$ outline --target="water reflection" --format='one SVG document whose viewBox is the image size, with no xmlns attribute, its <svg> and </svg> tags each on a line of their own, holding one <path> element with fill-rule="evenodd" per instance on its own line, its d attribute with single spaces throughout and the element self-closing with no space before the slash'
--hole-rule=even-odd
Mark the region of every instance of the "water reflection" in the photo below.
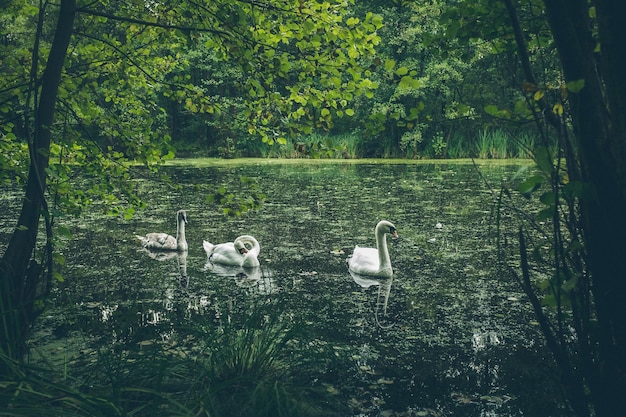
<svg viewBox="0 0 626 417">
<path fill-rule="evenodd" d="M 107 322 L 113 315 L 117 310 L 119 306 L 116 303 L 115 305 L 108 306 L 110 305 L 104 305 L 100 306 L 99 313 L 100 311 L 100 320 L 103 322 Z"/>
<path fill-rule="evenodd" d="M 495 331 L 486 331 L 477 329 L 473 332 L 471 340 L 472 348 L 476 353 L 485 349 L 491 346 L 496 346 L 504 344 L 504 338 L 499 332 Z"/>
<path fill-rule="evenodd" d="M 377 298 L 374 313 L 377 325 L 384 328 L 387 328 L 391 326 L 383 326 L 380 322 L 379 312 L 382 310 L 383 316 L 386 316 L 388 303 L 389 298 L 393 281 L 393 277 L 387 278 L 376 277 L 361 275 L 349 270 L 349 272 L 354 282 L 362 288 L 366 289 L 372 286 L 378 286 Z"/>
<path fill-rule="evenodd" d="M 188 252 L 184 251 L 178 253 L 177 260 L 179 272 L 179 281 L 181 285 L 185 288 L 187 288 L 189 284 L 189 278 L 187 274 L 187 262 Z"/>
<path fill-rule="evenodd" d="M 178 267 L 179 275 L 179 282 L 182 287 L 187 288 L 189 284 L 189 278 L 187 274 L 187 265 L 188 251 L 159 251 L 151 250 L 147 248 L 142 248 L 142 251 L 148 255 L 151 258 L 161 262 L 169 260 L 176 258 Z"/>
<path fill-rule="evenodd" d="M 214 294 L 210 295 L 206 295 L 192 296 L 187 299 L 186 310 L 188 313 L 185 318 L 190 318 L 192 312 L 199 315 L 208 315 L 213 314 L 215 318 L 220 318 L 222 314 L 219 305 L 217 298 Z"/>
<path fill-rule="evenodd" d="M 204 270 L 213 274 L 224 277 L 228 277 L 233 279 L 237 287 L 247 290 L 249 292 L 257 293 L 263 295 L 269 295 L 278 292 L 278 287 L 275 285 L 270 268 L 260 266 L 252 267 L 247 267 L 227 265 L 213 262 L 209 259 L 204 266 Z"/>
</svg>

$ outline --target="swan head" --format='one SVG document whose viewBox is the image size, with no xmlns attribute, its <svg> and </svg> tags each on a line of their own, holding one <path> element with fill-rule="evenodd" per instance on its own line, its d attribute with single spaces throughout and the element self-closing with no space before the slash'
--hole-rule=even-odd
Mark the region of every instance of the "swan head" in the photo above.
<svg viewBox="0 0 626 417">
<path fill-rule="evenodd" d="M 188 223 L 187 217 L 187 213 L 186 210 L 179 210 L 177 213 L 177 221 L 179 222 L 183 221 L 182 222 L 186 224 Z"/>
<path fill-rule="evenodd" d="M 242 255 L 246 254 L 248 251 L 248 250 L 244 243 L 240 240 L 236 240 L 234 243 L 235 248 L 238 253 Z"/>
<path fill-rule="evenodd" d="M 394 225 L 388 221 L 384 220 L 382 220 L 377 224 L 376 229 L 377 233 L 379 232 L 385 234 L 389 234 L 395 238 L 399 237 L 396 229 Z"/>
</svg>

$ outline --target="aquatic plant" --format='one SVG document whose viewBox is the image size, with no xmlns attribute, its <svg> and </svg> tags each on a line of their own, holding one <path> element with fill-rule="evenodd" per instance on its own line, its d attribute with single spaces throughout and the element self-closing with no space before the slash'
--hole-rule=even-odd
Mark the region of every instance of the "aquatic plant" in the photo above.
<svg viewBox="0 0 626 417">
<path fill-rule="evenodd" d="M 321 159 L 349 159 L 357 157 L 356 151 L 359 140 L 358 135 L 354 133 L 334 134 L 329 134 L 313 133 L 311 134 L 297 137 L 292 140 L 293 151 L 286 155 L 287 157 Z"/>
<path fill-rule="evenodd" d="M 4 355 L 0 355 L 0 362 L 4 371 L 0 383 L 0 410 L 6 410 L 13 416 L 151 416 L 177 416 L 200 415 L 217 417 L 222 416 L 280 416 L 284 417 L 330 415 L 317 404 L 321 393 L 296 378 L 299 365 L 291 351 L 293 332 L 284 326 L 266 320 L 264 315 L 253 314 L 243 328 L 226 327 L 218 332 L 208 332 L 201 329 L 208 323 L 201 323 L 189 332 L 202 339 L 192 338 L 186 340 L 197 343 L 195 351 L 184 343 L 161 343 L 145 341 L 135 350 L 113 346 L 109 349 L 102 349 L 80 366 L 82 370 L 71 377 L 59 370 L 30 367 L 16 362 Z"/>
<path fill-rule="evenodd" d="M 472 156 L 471 150 L 467 140 L 463 136 L 459 134 L 452 134 L 448 142 L 447 147 L 447 157 L 453 159 L 464 158 L 468 158 Z"/>
<path fill-rule="evenodd" d="M 192 391 L 200 395 L 189 403 L 196 414 L 206 411 L 213 416 L 285 416 L 305 416 L 328 415 L 311 400 L 319 394 L 310 385 L 298 382 L 295 371 L 300 366 L 290 353 L 294 331 L 263 314 L 253 313 L 241 327 L 226 325 L 217 335 L 209 336 L 211 343 L 207 345 L 208 352 L 205 358 L 198 357 L 196 362 L 188 371 L 193 382 Z"/>
<path fill-rule="evenodd" d="M 494 159 L 501 158 L 506 158 L 508 155 L 508 141 L 509 137 L 506 133 L 499 129 L 493 130 L 488 130 L 486 129 L 481 131 L 478 135 L 476 143 L 478 157 L 484 159 L 490 158 Z"/>
<path fill-rule="evenodd" d="M 535 149 L 535 144 L 537 140 L 536 136 L 530 132 L 526 132 L 522 131 L 513 137 L 512 144 L 513 151 L 512 152 L 512 156 L 525 159 L 532 158 L 533 154 L 533 149 Z"/>
<path fill-rule="evenodd" d="M 72 387 L 68 380 L 64 380 L 57 374 L 46 369 L 29 366 L 15 360 L 0 352 L 0 402 L 0 415 L 21 416 L 91 416 L 95 417 L 120 415 L 116 406 L 106 399 L 86 393 Z"/>
</svg>

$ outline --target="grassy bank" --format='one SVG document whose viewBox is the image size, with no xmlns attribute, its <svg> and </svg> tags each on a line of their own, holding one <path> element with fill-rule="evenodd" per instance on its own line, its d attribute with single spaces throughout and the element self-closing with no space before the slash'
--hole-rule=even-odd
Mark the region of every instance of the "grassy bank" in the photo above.
<svg viewBox="0 0 626 417">
<path fill-rule="evenodd" d="M 381 138 L 365 137 L 360 133 L 337 134 L 327 134 L 317 133 L 293 138 L 285 145 L 275 144 L 269 145 L 256 138 L 227 139 L 211 146 L 203 146 L 198 144 L 178 143 L 173 144 L 178 150 L 177 154 L 183 157 L 213 157 L 227 159 L 251 157 L 277 159 L 358 159 L 372 157 L 419 159 L 464 159 L 468 158 L 493 159 L 529 158 L 537 140 L 531 133 L 522 132 L 513 134 L 499 129 L 486 129 L 479 132 L 473 137 L 465 137 L 460 135 L 438 136 L 434 138 L 422 138 L 409 149 L 404 146 L 400 138 L 396 144 L 392 138 Z"/>
<path fill-rule="evenodd" d="M 282 164 L 286 165 L 309 164 L 368 164 L 372 165 L 379 164 L 392 164 L 417 165 L 440 164 L 442 163 L 464 165 L 470 164 L 485 165 L 507 165 L 511 164 L 530 165 L 534 162 L 530 159 L 522 159 L 518 158 L 504 159 L 480 159 L 476 158 L 442 159 L 402 159 L 394 158 L 390 159 L 376 158 L 346 159 L 347 160 L 335 159 L 305 159 L 283 158 L 238 158 L 234 159 L 212 158 L 201 157 L 203 158 L 177 158 L 167 161 L 164 165 L 172 166 L 208 167 L 217 166 L 244 165 L 263 165 Z"/>
</svg>

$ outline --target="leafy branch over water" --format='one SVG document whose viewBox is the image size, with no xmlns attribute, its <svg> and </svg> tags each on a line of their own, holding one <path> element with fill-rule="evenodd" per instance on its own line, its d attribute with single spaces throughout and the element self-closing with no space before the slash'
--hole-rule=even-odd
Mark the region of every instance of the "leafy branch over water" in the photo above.
<svg viewBox="0 0 626 417">
<path fill-rule="evenodd" d="M 240 176 L 240 181 L 241 187 L 236 191 L 228 190 L 225 185 L 221 185 L 216 188 L 213 193 L 207 195 L 206 200 L 208 203 L 215 204 L 221 207 L 224 214 L 228 216 L 239 216 L 246 212 L 260 208 L 266 197 L 261 191 L 257 181 L 254 177 Z"/>
</svg>

